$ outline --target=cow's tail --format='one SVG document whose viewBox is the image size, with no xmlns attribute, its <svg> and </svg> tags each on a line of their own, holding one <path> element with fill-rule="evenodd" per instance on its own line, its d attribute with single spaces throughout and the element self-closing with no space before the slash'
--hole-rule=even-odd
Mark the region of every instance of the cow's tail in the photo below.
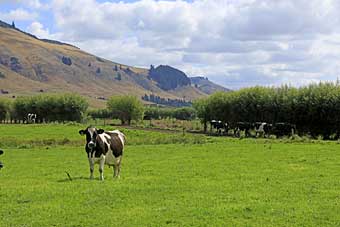
<svg viewBox="0 0 340 227">
<path fill-rule="evenodd" d="M 122 136 L 124 141 L 124 145 L 126 142 L 126 138 L 125 134 L 121 133 Z"/>
<path fill-rule="evenodd" d="M 119 130 L 119 134 L 121 139 L 123 143 L 124 146 L 126 142 L 126 138 L 125 134 L 120 131 Z"/>
</svg>

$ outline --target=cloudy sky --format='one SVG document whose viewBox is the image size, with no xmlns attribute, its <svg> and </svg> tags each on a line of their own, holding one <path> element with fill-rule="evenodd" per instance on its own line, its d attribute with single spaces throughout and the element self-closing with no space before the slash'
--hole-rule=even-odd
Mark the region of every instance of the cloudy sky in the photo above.
<svg viewBox="0 0 340 227">
<path fill-rule="evenodd" d="M 183 70 L 189 76 L 204 76 L 217 83 L 229 88 L 236 89 L 255 85 L 276 86 L 283 84 L 298 86 L 313 82 L 336 80 L 340 75 L 340 1 L 336 0 L 178 0 L 174 1 L 150 0 L 128 0 L 122 1 L 106 0 L 0 0 L 0 19 L 9 23 L 15 21 L 16 26 L 41 38 L 55 39 L 73 44 L 91 53 L 113 61 L 136 66 L 148 67 L 152 65 L 167 64 Z"/>
</svg>

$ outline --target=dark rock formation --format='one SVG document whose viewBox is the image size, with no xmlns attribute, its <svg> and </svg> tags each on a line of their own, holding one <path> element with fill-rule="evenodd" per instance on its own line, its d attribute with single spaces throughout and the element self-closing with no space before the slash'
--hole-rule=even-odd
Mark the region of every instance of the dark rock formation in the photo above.
<svg viewBox="0 0 340 227">
<path fill-rule="evenodd" d="M 63 56 L 62 59 L 63 64 L 71 66 L 69 65 L 73 65 L 72 64 L 71 58 Z"/>
<path fill-rule="evenodd" d="M 100 62 L 104 62 L 102 63 L 106 62 L 102 59 L 98 57 L 96 57 L 96 60 Z"/>
<path fill-rule="evenodd" d="M 46 74 L 44 74 L 44 73 L 41 66 L 39 65 L 33 65 L 33 69 L 35 73 L 36 77 L 39 81 L 48 81 L 48 78 Z"/>
<path fill-rule="evenodd" d="M 10 59 L 10 63 L 9 65 L 11 70 L 16 72 L 20 72 L 23 68 L 20 63 L 18 58 L 15 57 L 11 57 Z"/>
<path fill-rule="evenodd" d="M 190 79 L 186 76 L 186 74 L 179 70 L 169 66 L 165 66 L 161 65 L 156 68 L 152 67 L 151 67 L 149 71 L 149 78 L 157 82 L 159 87 L 162 89 L 167 90 L 171 90 L 176 88 L 182 86 L 190 85 L 191 83 Z"/>
</svg>

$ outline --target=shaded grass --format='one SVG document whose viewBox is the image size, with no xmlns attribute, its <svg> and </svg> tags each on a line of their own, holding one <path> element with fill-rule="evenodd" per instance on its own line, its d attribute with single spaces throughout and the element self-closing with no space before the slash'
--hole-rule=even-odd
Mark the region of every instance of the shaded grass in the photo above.
<svg viewBox="0 0 340 227">
<path fill-rule="evenodd" d="M 80 136 L 78 132 L 81 129 L 85 129 L 88 125 L 73 123 L 67 124 L 0 124 L 0 128 L 2 132 L 0 135 L 0 148 L 16 148 L 21 149 L 42 148 L 60 146 L 84 146 L 84 137 Z M 210 136 L 200 134 L 188 133 L 181 131 L 170 131 L 154 129 L 147 129 L 143 130 L 139 129 L 127 128 L 119 126 L 102 126 L 98 125 L 97 128 L 103 128 L 106 130 L 120 129 L 127 137 L 127 145 L 149 145 L 172 144 L 195 144 L 218 143 L 242 141 L 242 143 L 263 143 L 270 147 L 270 144 L 293 143 L 300 143 L 305 144 L 309 143 L 318 144 L 335 144 L 331 141 L 315 140 L 305 137 L 300 137 L 296 136 L 289 138 L 286 137 L 278 139 L 272 138 L 269 139 L 257 138 L 258 139 L 241 137 L 241 138 Z M 335 142 L 339 144 L 340 140 Z"/>
<path fill-rule="evenodd" d="M 340 217 L 338 213 L 340 204 L 339 187 L 339 167 L 340 153 L 337 144 L 296 144 L 280 143 L 268 145 L 264 141 L 242 140 L 222 140 L 217 142 L 204 144 L 134 145 L 127 146 L 123 160 L 122 177 L 118 180 L 112 180 L 112 169 L 106 167 L 104 175 L 107 179 L 103 182 L 98 181 L 98 170 L 95 171 L 96 180 L 88 180 L 88 165 L 83 147 L 60 146 L 47 149 L 38 148 L 25 150 L 7 149 L 2 159 L 6 166 L 0 173 L 1 189 L 0 226 L 184 226 L 340 226 Z M 65 172 L 69 172 L 73 179 L 69 180 Z"/>
<path fill-rule="evenodd" d="M 76 124 L 32 124 L 26 125 L 4 124 L 0 126 L 3 133 L 0 136 L 0 147 L 5 148 L 23 148 L 23 149 L 39 147 L 54 146 L 62 145 L 79 146 L 84 145 L 85 137 L 80 136 L 78 132 L 81 129 L 85 129 L 88 125 Z M 103 128 L 106 130 L 120 129 L 127 137 L 127 142 L 129 145 L 166 144 L 198 144 L 210 142 L 214 139 L 201 135 L 197 135 L 180 132 L 176 132 L 170 133 L 158 131 L 148 131 L 129 129 L 123 127 L 103 126 L 97 126 L 97 128 Z"/>
</svg>

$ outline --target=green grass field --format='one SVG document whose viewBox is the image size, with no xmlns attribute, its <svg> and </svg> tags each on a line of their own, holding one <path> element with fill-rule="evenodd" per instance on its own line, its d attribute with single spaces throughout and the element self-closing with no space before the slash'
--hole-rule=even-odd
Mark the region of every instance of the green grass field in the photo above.
<svg viewBox="0 0 340 227">
<path fill-rule="evenodd" d="M 121 179 L 112 180 L 113 168 L 104 167 L 105 182 L 98 181 L 98 165 L 95 171 L 95 180 L 88 180 L 89 172 L 88 163 L 84 149 L 84 138 L 78 134 L 78 130 L 86 127 L 81 125 L 1 125 L 0 144 L 5 153 L 0 159 L 6 165 L 0 172 L 0 226 L 276 226 L 340 226 L 340 145 L 335 142 L 308 141 L 308 143 L 280 140 L 218 138 L 199 135 L 153 132 L 122 129 L 127 136 L 128 140 L 122 164 Z M 69 180 L 65 172 L 69 172 L 73 180 Z"/>
</svg>

